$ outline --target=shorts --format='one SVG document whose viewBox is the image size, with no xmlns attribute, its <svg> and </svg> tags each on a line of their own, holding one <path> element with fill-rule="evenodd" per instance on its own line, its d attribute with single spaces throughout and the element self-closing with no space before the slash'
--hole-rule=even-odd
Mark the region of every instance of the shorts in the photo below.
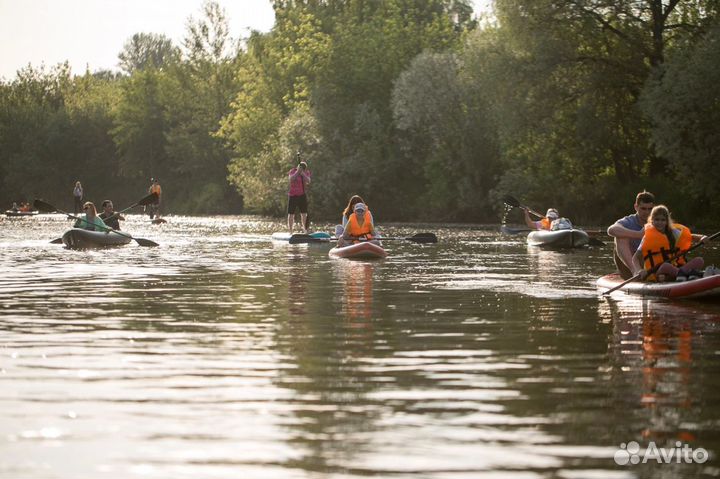
<svg viewBox="0 0 720 479">
<path fill-rule="evenodd" d="M 307 213 L 308 207 L 307 196 L 304 194 L 299 196 L 288 196 L 288 206 L 287 211 L 288 215 L 294 214 L 299 207 L 300 213 Z"/>
</svg>

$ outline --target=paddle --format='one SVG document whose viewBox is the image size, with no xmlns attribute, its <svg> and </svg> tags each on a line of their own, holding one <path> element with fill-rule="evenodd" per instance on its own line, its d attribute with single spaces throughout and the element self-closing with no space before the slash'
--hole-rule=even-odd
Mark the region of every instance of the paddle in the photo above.
<svg viewBox="0 0 720 479">
<path fill-rule="evenodd" d="M 708 237 L 706 242 L 699 242 L 693 245 L 685 251 L 680 251 L 670 258 L 648 270 L 647 269 L 648 274 L 652 274 L 656 272 L 662 264 L 673 261 L 674 260 L 703 245 L 707 242 L 712 240 L 720 235 L 720 230 Z M 629 283 L 634 281 L 640 278 L 642 271 L 641 272 L 628 279 L 616 286 L 602 293 L 604 296 L 608 295 L 617 290 L 621 288 Z"/>
<path fill-rule="evenodd" d="M 405 240 L 420 243 L 437 243 L 438 241 L 437 236 L 433 233 L 419 233 L 408 237 L 386 237 L 374 238 L 380 241 L 384 241 Z M 289 240 L 290 244 L 322 243 L 324 242 L 337 241 L 337 238 L 317 238 L 304 234 L 293 234 Z"/>
<path fill-rule="evenodd" d="M 89 223 L 86 219 L 67 213 L 40 199 L 36 199 L 34 202 L 34 207 L 39 210 L 50 213 L 55 211 L 64 214 L 73 219 L 82 221 L 89 224 Z M 131 239 L 137 242 L 141 246 L 151 247 L 154 246 L 159 246 L 159 244 L 147 239 L 133 237 L 130 235 L 115 230 L 109 229 L 114 233 Z"/>
<path fill-rule="evenodd" d="M 545 215 L 537 212 L 522 204 L 514 196 L 510 195 L 505 195 L 502 199 L 504 203 L 511 207 L 523 209 L 536 216 L 539 218 L 544 218 Z"/>
<path fill-rule="evenodd" d="M 112 216 L 118 216 L 138 206 L 145 206 L 155 202 L 157 198 L 157 193 L 150 193 L 132 205 L 118 212 L 114 212 Z M 57 238 L 49 242 L 52 244 L 62 244 L 62 238 Z M 51 204 L 47 206 L 52 206 Z"/>
<path fill-rule="evenodd" d="M 528 207 L 521 204 L 518 199 L 509 194 L 502 197 L 503 202 L 509 206 L 516 208 L 520 208 L 525 210 L 529 213 L 540 218 L 544 218 L 544 215 L 533 210 Z M 534 230 L 523 228 L 513 228 L 504 226 L 501 226 L 501 231 L 506 234 L 515 234 L 533 231 Z M 589 236 L 588 244 L 591 246 L 604 246 L 604 242 L 592 236 L 592 232 L 587 232 Z"/>
</svg>

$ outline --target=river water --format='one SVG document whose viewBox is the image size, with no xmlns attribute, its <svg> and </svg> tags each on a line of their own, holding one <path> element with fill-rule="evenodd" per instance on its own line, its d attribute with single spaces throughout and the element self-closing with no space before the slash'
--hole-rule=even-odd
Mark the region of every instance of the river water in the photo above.
<svg viewBox="0 0 720 479">
<path fill-rule="evenodd" d="M 500 236 L 496 226 L 388 225 L 383 230 L 387 237 L 432 230 L 441 240 L 434 246 L 404 241 L 387 241 L 388 259 L 363 262 L 328 258 L 329 245 L 297 246 L 270 242 L 270 233 L 283 229 L 279 221 L 255 217 L 171 217 L 166 225 L 153 226 L 140 216 L 128 216 L 124 229 L 160 244 L 156 249 L 132 245 L 102 251 L 71 251 L 49 242 L 69 226 L 61 215 L 43 215 L 30 219 L 0 219 L 0 478 L 440 478 L 574 478 L 693 477 L 720 476 L 720 303 L 647 301 L 621 296 L 603 299 L 593 282 L 612 268 L 610 245 L 565 253 L 526 247 L 523 236 Z M 651 443 L 673 454 L 681 447 L 692 448 L 696 461 L 645 460 Z M 707 261 L 720 265 L 720 249 L 712 244 L 701 250 Z M 615 458 L 631 458 L 640 464 L 617 465 Z"/>
</svg>

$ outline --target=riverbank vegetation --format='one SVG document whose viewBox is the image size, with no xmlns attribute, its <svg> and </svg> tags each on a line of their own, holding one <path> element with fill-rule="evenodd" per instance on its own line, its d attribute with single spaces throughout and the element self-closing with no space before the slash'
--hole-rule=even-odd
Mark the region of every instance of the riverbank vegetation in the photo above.
<svg viewBox="0 0 720 479">
<path fill-rule="evenodd" d="M 510 192 L 538 210 L 553 205 L 578 222 L 602 224 L 630 211 L 635 192 L 647 187 L 686 224 L 720 222 L 719 210 L 707 207 L 720 191 L 720 136 L 714 134 L 720 119 L 720 29 L 717 2 L 706 0 L 495 0 L 493 13 L 476 16 L 466 0 L 345 0 L 311 1 L 275 0 L 276 25 L 267 33 L 254 32 L 242 41 L 232 38 L 220 4 L 207 1 L 197 19 L 191 19 L 181 46 L 158 34 L 143 32 L 132 37 L 119 54 L 120 71 L 73 74 L 65 64 L 47 69 L 28 66 L 10 81 L 0 81 L 0 201 L 7 203 L 40 197 L 69 207 L 74 182 L 80 178 L 90 199 L 114 198 L 116 205 L 130 204 L 145 193 L 151 175 L 161 178 L 167 210 L 180 213 L 257 213 L 281 215 L 285 206 L 288 172 L 299 150 L 314 173 L 310 201 L 314 218 L 335 218 L 351 194 L 362 194 L 378 219 L 489 222 L 498 221 L 502 195 Z"/>
</svg>

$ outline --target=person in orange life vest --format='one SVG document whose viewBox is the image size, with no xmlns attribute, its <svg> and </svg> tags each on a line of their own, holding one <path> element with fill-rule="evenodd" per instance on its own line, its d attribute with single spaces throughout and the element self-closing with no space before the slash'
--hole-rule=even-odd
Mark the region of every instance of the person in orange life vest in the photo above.
<svg viewBox="0 0 720 479">
<path fill-rule="evenodd" d="M 291 169 L 288 173 L 289 183 L 287 216 L 287 223 L 290 234 L 293 234 L 294 220 L 295 211 L 299 208 L 301 217 L 301 227 L 303 232 L 307 234 L 307 216 L 308 210 L 307 191 L 307 187 L 311 182 L 311 172 L 308 170 L 306 161 L 299 161 L 298 166 Z M 300 160 L 300 153 L 297 153 L 297 159 Z"/>
<path fill-rule="evenodd" d="M 344 229 L 348 222 L 349 218 L 354 212 L 354 206 L 358 203 L 366 203 L 359 195 L 353 195 L 350 199 L 347 206 L 342 214 L 341 223 L 335 227 L 335 237 L 341 237 Z M 372 220 L 372 214 L 370 213 L 371 222 Z"/>
<path fill-rule="evenodd" d="M 538 221 L 532 221 L 530 217 L 527 209 L 524 210 L 525 221 L 528 227 L 533 229 L 540 230 L 550 230 L 553 221 L 559 218 L 559 214 L 557 210 L 553 208 L 547 210 L 545 217 Z"/>
<path fill-rule="evenodd" d="M 372 216 L 364 203 L 357 203 L 353 208 L 353 212 L 350 216 L 342 234 L 338 239 L 337 247 L 341 247 L 363 240 L 368 241 L 373 240 L 375 231 Z M 372 241 L 376 243 L 377 241 Z"/>
<path fill-rule="evenodd" d="M 162 189 L 160 184 L 158 178 L 151 178 L 151 184 L 148 190 L 148 194 L 156 194 L 157 198 L 149 206 L 149 213 L 150 219 L 153 219 L 155 216 L 160 217 L 160 207 L 161 203 Z"/>
<path fill-rule="evenodd" d="M 675 258 L 678 253 L 686 252 L 691 246 L 693 241 L 706 242 L 707 236 L 691 233 L 690 229 L 678 223 L 673 222 L 668 208 L 662 204 L 653 208 L 645 226 L 644 235 L 640 245 L 633 258 L 633 263 L 635 267 L 635 274 L 639 274 L 641 280 L 657 281 L 694 279 L 703 275 L 699 272 L 704 266 L 704 260 L 700 256 L 687 261 L 683 254 Z M 654 274 L 649 273 L 654 267 L 658 267 Z"/>
</svg>

